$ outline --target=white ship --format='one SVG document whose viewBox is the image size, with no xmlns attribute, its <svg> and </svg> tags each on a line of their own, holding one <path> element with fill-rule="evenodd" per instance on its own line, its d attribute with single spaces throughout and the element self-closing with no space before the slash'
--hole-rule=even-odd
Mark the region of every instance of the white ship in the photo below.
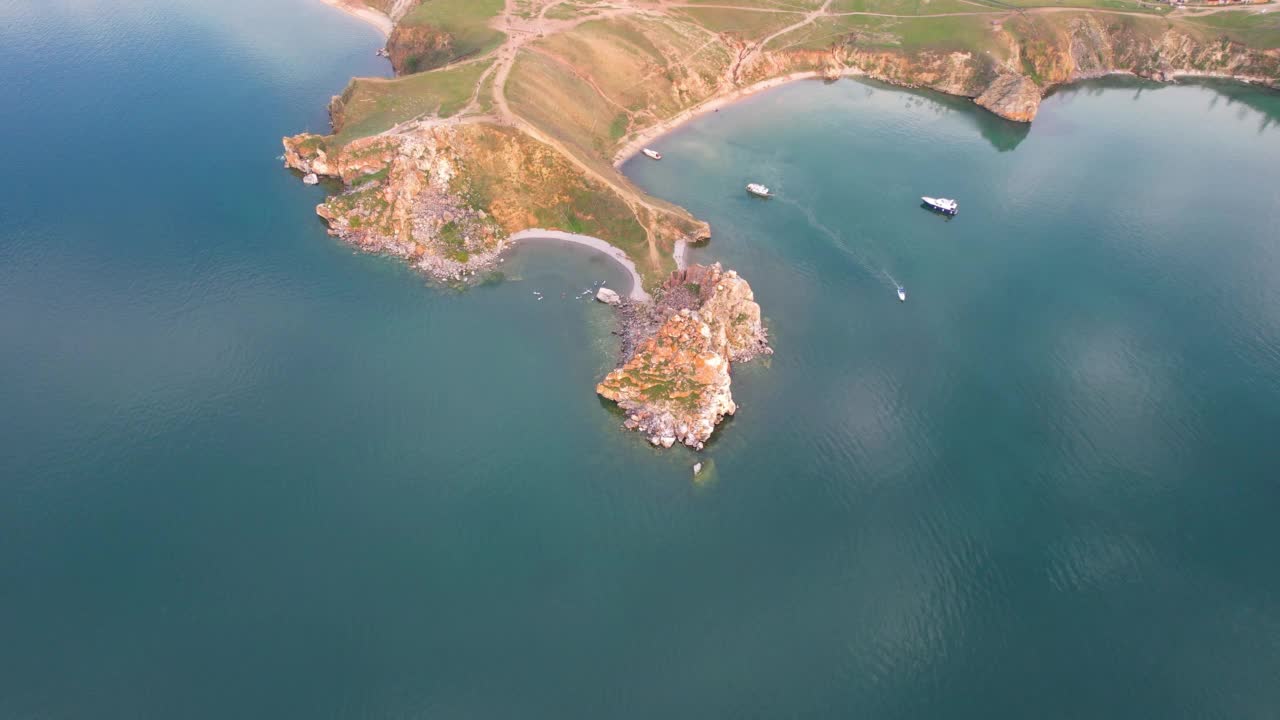
<svg viewBox="0 0 1280 720">
<path fill-rule="evenodd" d="M 906 295 L 905 288 L 898 285 L 897 292 L 900 302 L 906 302 Z"/>
<path fill-rule="evenodd" d="M 747 192 L 757 196 L 766 198 L 771 197 L 771 193 L 768 187 L 758 183 L 751 183 L 746 186 Z"/>
<path fill-rule="evenodd" d="M 956 215 L 958 211 L 958 202 L 952 199 L 942 198 L 922 197 L 921 199 L 926 206 L 935 211 L 948 215 Z"/>
<path fill-rule="evenodd" d="M 662 160 L 662 154 L 652 149 L 648 148 L 642 149 L 642 153 L 646 156 L 654 160 Z"/>
</svg>

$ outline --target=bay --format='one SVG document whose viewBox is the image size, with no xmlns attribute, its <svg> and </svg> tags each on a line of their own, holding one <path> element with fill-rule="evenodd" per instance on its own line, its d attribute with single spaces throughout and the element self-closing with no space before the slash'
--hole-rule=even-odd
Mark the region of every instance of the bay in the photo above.
<svg viewBox="0 0 1280 720">
<path fill-rule="evenodd" d="M 352 75 L 386 74 L 376 31 L 313 0 L 75 4 L 0 0 L 0 118 L 8 163 L 0 214 L 0 718 L 229 717 L 1271 717 L 1280 700 L 1280 577 L 1269 554 L 1280 539 L 1271 511 L 1280 503 L 1280 293 L 1274 281 L 1280 256 L 1280 102 L 1275 95 L 1233 85 L 1158 86 L 1120 79 L 1089 83 L 1052 94 L 1033 127 L 1009 125 L 959 100 L 852 81 L 792 84 L 698 119 L 658 142 L 666 159 L 625 166 L 637 183 L 712 222 L 716 237 L 690 259 L 723 262 L 749 279 L 768 319 L 777 355 L 734 370 L 740 411 L 707 449 L 707 483 L 691 482 L 691 453 L 650 450 L 593 391 L 616 348 L 607 308 L 575 297 L 599 280 L 625 286 L 625 275 L 599 254 L 555 245 L 525 245 L 505 260 L 502 279 L 462 293 L 432 286 L 393 260 L 360 255 L 326 235 L 312 208 L 324 195 L 279 167 L 280 136 L 325 126 L 324 104 Z M 918 207 L 919 195 L 956 196 L 962 212 L 950 222 Z M 760 203 L 741 190 L 751 180 L 771 185 L 779 197 Z"/>
</svg>

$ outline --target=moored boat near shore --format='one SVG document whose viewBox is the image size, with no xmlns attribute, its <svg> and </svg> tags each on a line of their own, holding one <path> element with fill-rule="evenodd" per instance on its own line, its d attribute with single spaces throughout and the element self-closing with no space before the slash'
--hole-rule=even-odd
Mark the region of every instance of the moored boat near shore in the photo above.
<svg viewBox="0 0 1280 720">
<path fill-rule="evenodd" d="M 642 153 L 646 156 L 654 160 L 662 160 L 662 154 L 652 149 L 648 148 L 642 149 Z"/>
</svg>

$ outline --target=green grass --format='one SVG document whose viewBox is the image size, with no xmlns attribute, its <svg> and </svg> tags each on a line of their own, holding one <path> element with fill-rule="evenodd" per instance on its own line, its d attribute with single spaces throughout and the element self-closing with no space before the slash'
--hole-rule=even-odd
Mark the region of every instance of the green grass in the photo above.
<svg viewBox="0 0 1280 720">
<path fill-rule="evenodd" d="M 490 63 L 475 62 L 448 69 L 416 74 L 393 80 L 369 79 L 356 79 L 345 90 L 340 100 L 341 127 L 335 138 L 336 144 L 341 145 L 354 139 L 380 133 L 400 123 L 426 113 L 435 113 L 445 118 L 454 115 L 468 103 L 481 76 Z"/>
<path fill-rule="evenodd" d="M 610 138 L 614 140 L 620 140 L 627 132 L 629 124 L 629 117 L 624 113 L 618 115 L 610 125 Z"/>
<path fill-rule="evenodd" d="M 565 201 L 548 208 L 539 208 L 536 212 L 538 222 L 542 227 L 602 238 L 620 248 L 635 260 L 640 268 L 647 251 L 647 238 L 644 230 L 616 194 L 605 189 L 592 186 L 571 189 Z"/>
<path fill-rule="evenodd" d="M 688 4 L 694 5 L 701 4 L 723 5 L 804 12 L 818 9 L 823 4 L 823 0 L 687 0 Z"/>
<path fill-rule="evenodd" d="M 931 50 L 938 51 L 994 51 L 1003 48 L 997 36 L 991 29 L 990 18 L 982 16 L 962 16 L 960 17 L 914 18 L 895 21 L 888 29 L 899 36 L 904 50 L 913 51 Z"/>
<path fill-rule="evenodd" d="M 367 183 L 374 182 L 378 182 L 386 178 L 391 170 L 389 166 L 376 172 L 367 174 L 357 179 L 351 183 L 351 187 L 359 187 Z"/>
<path fill-rule="evenodd" d="M 1025 8 L 1052 7 L 1067 7 L 1085 9 L 1104 9 L 1160 15 L 1170 12 L 1172 8 L 1166 5 L 1155 6 L 1145 5 L 1133 0 L 972 0 L 980 3 L 990 5 L 993 10 L 1006 9 L 1010 6 Z"/>
<path fill-rule="evenodd" d="M 1225 36 L 1232 40 L 1259 49 L 1271 49 L 1280 48 L 1280 10 L 1273 9 L 1264 13 L 1243 10 L 1225 11 L 1194 17 L 1182 18 L 1183 22 L 1204 29 L 1212 34 Z"/>
<path fill-rule="evenodd" d="M 921 15 L 982 12 L 984 8 L 959 0 L 836 0 L 829 10 L 834 13 L 849 12 L 869 12 L 899 15 Z"/>
<path fill-rule="evenodd" d="M 537 53 L 522 50 L 514 64 L 506 89 L 506 96 L 515 112 L 566 144 L 579 158 L 596 166 L 604 173 L 610 168 L 603 158 L 611 144 L 609 131 L 617 116 L 617 109 L 605 101 L 598 93 L 559 64 Z"/>
<path fill-rule="evenodd" d="M 455 58 L 487 53 L 500 45 L 505 39 L 505 34 L 489 26 L 490 21 L 501 13 L 504 5 L 503 0 L 426 0 L 407 14 L 400 23 L 405 26 L 428 25 L 448 33 L 452 36 Z"/>
<path fill-rule="evenodd" d="M 991 28 L 991 17 L 985 15 L 969 16 L 908 17 L 901 18 L 855 15 L 820 19 L 809 26 L 776 38 L 769 46 L 769 50 L 826 49 L 837 43 L 847 43 L 857 48 L 895 50 L 910 53 L 929 51 L 941 52 L 960 51 L 982 53 L 989 51 L 998 56 L 1005 54 L 1005 47 Z"/>
<path fill-rule="evenodd" d="M 701 26 L 713 31 L 723 33 L 732 33 L 746 40 L 759 40 L 771 33 L 798 22 L 804 18 L 803 13 L 783 12 L 762 12 L 749 10 L 710 7 L 706 8 L 681 8 L 679 12 Z"/>
<path fill-rule="evenodd" d="M 458 262 L 464 263 L 469 260 L 469 254 L 465 248 L 465 241 L 461 231 L 455 222 L 451 221 L 440 227 L 439 239 L 445 246 L 445 256 Z"/>
<path fill-rule="evenodd" d="M 564 3 L 551 7 L 544 16 L 553 20 L 564 20 L 575 19 L 591 12 L 589 9 L 578 6 L 568 3 Z"/>
</svg>

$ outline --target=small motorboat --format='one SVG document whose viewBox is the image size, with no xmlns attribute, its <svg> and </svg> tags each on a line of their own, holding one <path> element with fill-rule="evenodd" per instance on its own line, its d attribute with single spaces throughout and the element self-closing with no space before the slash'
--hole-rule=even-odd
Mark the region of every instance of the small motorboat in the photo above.
<svg viewBox="0 0 1280 720">
<path fill-rule="evenodd" d="M 661 160 L 663 155 L 655 150 L 648 148 L 642 149 L 642 153 L 646 156 L 654 160 Z"/>
<path fill-rule="evenodd" d="M 759 183 L 751 183 L 746 186 L 746 191 L 761 198 L 768 198 L 772 196 L 769 188 Z"/>
<path fill-rule="evenodd" d="M 899 285 L 897 288 L 897 294 L 900 302 L 906 302 L 906 295 L 905 288 Z"/>
<path fill-rule="evenodd" d="M 921 197 L 922 203 L 930 209 L 943 214 L 953 216 L 957 214 L 958 210 L 958 202 L 952 199 L 943 198 Z"/>
</svg>

